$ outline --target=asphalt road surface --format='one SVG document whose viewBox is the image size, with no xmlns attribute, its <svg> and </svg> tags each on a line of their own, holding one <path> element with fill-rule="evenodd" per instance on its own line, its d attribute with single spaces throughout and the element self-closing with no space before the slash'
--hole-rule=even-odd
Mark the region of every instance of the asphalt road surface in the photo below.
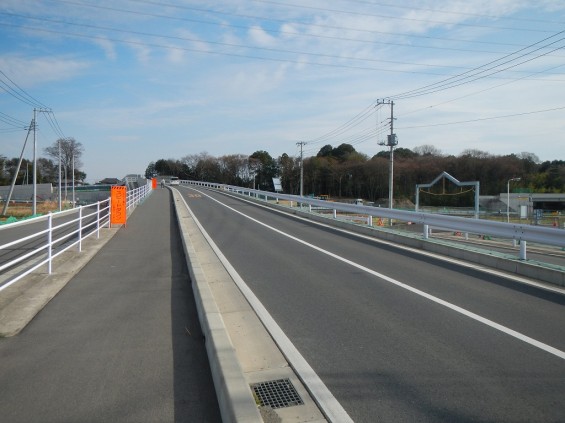
<svg viewBox="0 0 565 423">
<path fill-rule="evenodd" d="M 211 191 L 179 187 L 197 218 L 224 254 L 353 419 L 359 422 L 565 422 L 565 294 L 541 289 L 434 257 L 321 226 L 278 213 Z"/>
<path fill-rule="evenodd" d="M 202 422 L 219 423 L 221 419 L 204 344 L 169 191 L 160 189 L 155 191 L 131 214 L 126 228 L 122 228 L 104 247 L 32 321 L 17 337 L 0 339 L 0 423 L 145 422 Z"/>
</svg>

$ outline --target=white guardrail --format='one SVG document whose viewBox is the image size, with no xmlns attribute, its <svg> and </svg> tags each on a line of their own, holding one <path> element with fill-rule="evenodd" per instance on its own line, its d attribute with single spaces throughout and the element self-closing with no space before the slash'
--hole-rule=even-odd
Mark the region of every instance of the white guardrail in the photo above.
<svg viewBox="0 0 565 423">
<path fill-rule="evenodd" d="M 423 225 L 423 238 L 427 239 L 430 232 L 430 228 L 445 229 L 457 232 L 492 236 L 513 240 L 520 243 L 520 259 L 526 259 L 526 248 L 527 242 L 533 242 L 565 248 L 565 230 L 558 228 L 500 222 L 477 219 L 392 209 L 333 202 L 305 197 L 256 190 L 222 184 L 180 180 L 181 185 L 192 185 L 227 191 L 266 200 L 271 199 L 277 201 L 282 200 L 289 201 L 291 206 L 295 204 L 309 207 L 310 212 L 315 207 L 333 210 L 333 217 L 336 218 L 337 212 L 350 213 L 367 216 L 367 223 L 372 227 L 372 217 L 389 219 Z"/>
<path fill-rule="evenodd" d="M 101 228 L 110 227 L 111 207 L 111 198 L 99 202 L 59 212 L 8 224 L 0 225 L 0 239 L 5 238 L 1 235 L 22 226 L 45 223 L 45 228 L 10 242 L 0 245 L 0 258 L 11 251 L 21 251 L 7 261 L 0 262 L 0 276 L 8 269 L 13 270 L 16 265 L 20 266 L 14 275 L 1 282 L 0 291 L 20 280 L 43 265 L 47 265 L 48 274 L 52 274 L 52 264 L 54 259 L 74 246 L 78 246 L 78 251 L 82 252 L 82 241 L 93 235 L 99 238 Z M 149 184 L 127 192 L 126 203 L 128 215 L 151 191 L 151 185 Z M 33 245 L 31 250 L 29 245 Z"/>
</svg>

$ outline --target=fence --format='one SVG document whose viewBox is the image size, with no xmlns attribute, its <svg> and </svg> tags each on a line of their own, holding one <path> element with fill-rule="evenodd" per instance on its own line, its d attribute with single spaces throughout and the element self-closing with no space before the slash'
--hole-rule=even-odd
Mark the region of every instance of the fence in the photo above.
<svg viewBox="0 0 565 423">
<path fill-rule="evenodd" d="M 99 202 L 56 213 L 49 213 L 48 215 L 0 226 L 0 232 L 2 239 L 13 238 L 10 242 L 0 245 L 0 276 L 10 269 L 15 275 L 6 277 L 0 291 L 1 291 L 25 277 L 43 265 L 47 265 L 48 274 L 51 274 L 54 259 L 75 246 L 82 252 L 82 242 L 89 237 L 95 235 L 99 238 L 101 228 L 110 226 L 111 198 Z M 127 192 L 126 202 L 128 214 L 152 191 L 149 184 Z"/>
</svg>

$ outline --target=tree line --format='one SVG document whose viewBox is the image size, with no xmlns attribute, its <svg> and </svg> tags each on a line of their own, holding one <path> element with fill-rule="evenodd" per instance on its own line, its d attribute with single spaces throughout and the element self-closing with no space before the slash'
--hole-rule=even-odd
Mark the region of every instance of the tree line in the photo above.
<svg viewBox="0 0 565 423">
<path fill-rule="evenodd" d="M 46 183 L 57 184 L 59 180 L 59 155 L 61 159 L 61 179 L 71 184 L 72 180 L 72 171 L 74 166 L 74 176 L 76 182 L 83 182 L 86 178 L 86 174 L 78 169 L 82 166 L 81 157 L 84 151 L 82 144 L 73 138 L 63 138 L 56 141 L 50 146 L 44 149 L 44 154 L 49 157 L 43 157 L 37 158 L 37 183 Z M 10 185 L 18 166 L 19 158 L 8 158 L 0 154 L 0 185 Z M 33 184 L 33 161 L 23 158 L 16 179 L 16 185 Z"/>
<path fill-rule="evenodd" d="M 462 182 L 480 181 L 480 195 L 497 195 L 506 191 L 509 179 L 519 177 L 520 181 L 512 182 L 511 191 L 548 193 L 565 191 L 565 160 L 541 161 L 534 153 L 496 155 L 474 149 L 468 149 L 457 155 L 445 155 L 433 146 L 425 145 L 413 149 L 401 148 L 394 149 L 394 200 L 414 201 L 416 184 L 428 184 L 444 171 Z M 275 159 L 268 152 L 261 150 L 249 155 L 238 154 L 215 157 L 205 153 L 188 155 L 180 159 L 160 159 L 149 164 L 146 170 L 146 177 L 161 175 L 177 176 L 181 179 L 198 180 L 255 188 L 269 191 L 273 190 L 272 177 L 280 177 L 284 193 L 300 194 L 300 158 L 284 154 Z M 323 146 L 315 156 L 303 158 L 303 182 L 305 195 L 327 195 L 332 198 L 362 198 L 367 201 L 378 202 L 388 198 L 390 154 L 386 149 L 371 157 L 359 152 L 350 144 L 342 144 L 334 148 L 330 145 Z M 474 195 L 468 187 L 459 187 L 444 181 L 420 194 L 421 205 L 446 205 L 463 206 L 472 204 Z"/>
</svg>

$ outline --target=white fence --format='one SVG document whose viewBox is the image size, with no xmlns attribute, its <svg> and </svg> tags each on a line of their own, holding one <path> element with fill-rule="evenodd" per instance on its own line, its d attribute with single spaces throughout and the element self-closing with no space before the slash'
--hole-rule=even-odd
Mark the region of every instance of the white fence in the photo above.
<svg viewBox="0 0 565 423">
<path fill-rule="evenodd" d="M 0 276 L 8 269 L 12 270 L 18 265 L 18 269 L 13 276 L 8 276 L 0 287 L 0 291 L 20 280 L 43 265 L 47 265 L 48 274 L 52 273 L 53 260 L 66 251 L 76 246 L 81 253 L 82 249 L 82 242 L 89 237 L 95 235 L 99 238 L 101 228 L 110 227 L 111 209 L 111 198 L 102 201 L 56 213 L 49 213 L 45 216 L 35 218 L 0 226 L 0 239 L 9 238 L 9 231 L 18 233 L 23 232 L 25 228 L 42 227 L 12 241 L 0 245 L 0 258 L 8 256 L 9 258 L 0 262 Z M 151 192 L 151 186 L 149 184 L 127 192 L 126 202 L 128 214 Z M 9 255 L 12 251 L 16 252 L 13 256 Z"/>
<path fill-rule="evenodd" d="M 337 218 L 338 212 L 367 216 L 367 224 L 372 225 L 372 217 L 424 225 L 422 236 L 427 239 L 431 228 L 444 229 L 456 232 L 484 235 L 512 240 L 520 245 L 520 259 L 526 259 L 526 250 L 527 242 L 533 242 L 565 248 L 565 231 L 561 229 L 523 224 L 509 223 L 442 215 L 369 206 L 365 206 L 335 202 L 279 193 L 267 192 L 221 184 L 196 181 L 180 181 L 184 185 L 193 185 L 216 189 L 253 197 L 267 201 L 271 200 L 278 201 L 284 200 L 290 202 L 291 207 L 295 205 L 308 208 L 310 212 L 313 208 L 322 208 L 333 211 L 333 217 Z"/>
</svg>

